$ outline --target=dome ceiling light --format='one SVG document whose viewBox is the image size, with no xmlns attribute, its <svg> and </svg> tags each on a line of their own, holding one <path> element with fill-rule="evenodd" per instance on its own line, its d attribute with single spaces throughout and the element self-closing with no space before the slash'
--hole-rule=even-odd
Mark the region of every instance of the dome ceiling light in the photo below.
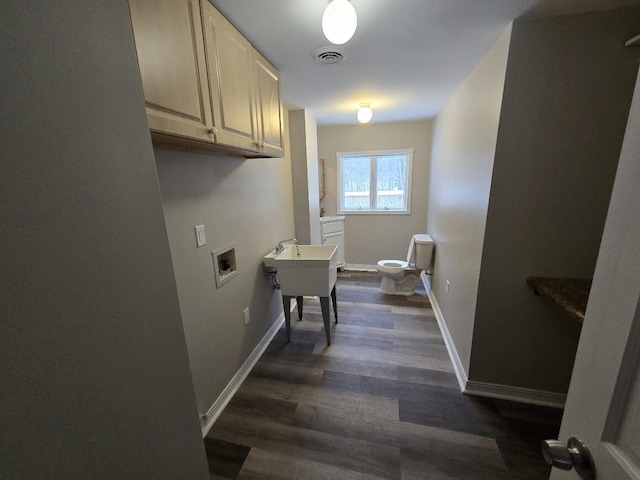
<svg viewBox="0 0 640 480">
<path fill-rule="evenodd" d="M 355 32 L 357 24 L 357 15 L 355 9 L 349 0 L 332 0 L 325 10 L 322 19 L 322 26 L 323 32 L 327 39 L 332 43 L 338 45 L 344 44 L 351 39 Z"/>
<path fill-rule="evenodd" d="M 360 123 L 367 123 L 372 119 L 373 113 L 370 107 L 370 103 L 360 103 L 359 107 L 360 107 L 357 113 L 357 118 Z"/>
</svg>

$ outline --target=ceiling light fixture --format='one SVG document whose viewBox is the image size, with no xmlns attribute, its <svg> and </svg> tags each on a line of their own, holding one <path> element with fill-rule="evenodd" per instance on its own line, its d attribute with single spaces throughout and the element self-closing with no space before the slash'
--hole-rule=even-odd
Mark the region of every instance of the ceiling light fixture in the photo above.
<svg viewBox="0 0 640 480">
<path fill-rule="evenodd" d="M 370 107 L 370 103 L 360 103 L 359 107 L 360 107 L 357 113 L 357 118 L 360 123 L 367 123 L 372 119 L 373 113 Z"/>
<path fill-rule="evenodd" d="M 322 26 L 323 32 L 327 39 L 332 43 L 338 45 L 344 44 L 354 35 L 357 24 L 357 15 L 355 9 L 349 0 L 332 0 L 325 10 L 322 19 Z"/>
</svg>

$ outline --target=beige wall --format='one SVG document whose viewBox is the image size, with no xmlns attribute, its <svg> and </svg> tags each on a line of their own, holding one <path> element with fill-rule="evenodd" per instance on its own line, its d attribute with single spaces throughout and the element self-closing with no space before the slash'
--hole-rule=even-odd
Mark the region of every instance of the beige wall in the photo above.
<svg viewBox="0 0 640 480">
<path fill-rule="evenodd" d="M 375 266 L 380 259 L 406 259 L 408 245 L 413 234 L 426 232 L 426 226 L 429 168 L 431 152 L 431 121 L 416 121 L 412 122 L 384 123 L 362 125 L 322 127 L 318 128 L 318 146 L 319 156 L 325 159 L 325 197 L 320 204 L 326 211 L 326 215 L 337 215 L 337 187 L 336 152 L 406 149 L 414 148 L 411 211 L 411 215 L 365 215 L 347 214 L 345 222 L 345 260 L 347 264 L 370 265 Z"/>
<path fill-rule="evenodd" d="M 0 37 L 0 124 L 0 142 L 3 146 L 0 182 L 0 263 L 1 373 L 0 446 L 0 479 L 204 479 L 209 478 L 199 425 L 154 160 L 148 129 L 127 3 L 71 1 L 49 3 L 24 1 L 3 3 Z"/>
<path fill-rule="evenodd" d="M 511 31 L 509 27 L 449 100 L 435 120 L 431 174 L 429 193 L 428 230 L 434 239 L 436 246 L 434 273 L 431 280 L 432 288 L 463 367 L 468 375 L 477 294 L 489 196 Z M 445 294 L 447 279 L 450 283 L 449 295 Z"/>
<path fill-rule="evenodd" d="M 470 375 L 471 380 L 565 393 L 567 389 L 580 330 L 577 322 L 559 312 L 546 301 L 534 296 L 524 281 L 529 276 L 592 277 L 594 269 L 638 67 L 638 51 L 623 47 L 625 41 L 638 33 L 640 10 L 636 8 L 514 23 L 487 222 L 478 296 Z"/>
<path fill-rule="evenodd" d="M 321 244 L 320 226 L 317 220 L 319 216 L 319 193 L 318 172 L 318 149 L 316 120 L 308 110 L 298 110 L 289 111 L 289 128 L 291 151 L 291 163 L 293 182 L 293 191 L 295 230 L 296 238 L 300 244 Z"/>
<path fill-rule="evenodd" d="M 271 281 L 264 275 L 262 257 L 273 249 L 278 241 L 294 236 L 290 157 L 278 159 L 246 159 L 155 149 L 155 154 L 166 222 L 199 413 L 206 413 L 283 310 L 281 296 L 272 290 Z M 239 275 L 216 289 L 212 257 L 212 251 L 234 243 Z M 194 226 L 205 224 L 207 245 L 196 248 Z M 246 327 L 243 320 L 243 309 L 250 307 L 251 321 Z M 286 151 L 290 152 L 287 133 Z"/>
</svg>

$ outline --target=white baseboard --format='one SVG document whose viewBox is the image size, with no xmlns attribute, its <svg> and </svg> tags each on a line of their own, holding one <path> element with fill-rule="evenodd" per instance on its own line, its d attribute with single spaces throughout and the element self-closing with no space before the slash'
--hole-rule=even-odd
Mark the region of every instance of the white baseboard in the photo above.
<svg viewBox="0 0 640 480">
<path fill-rule="evenodd" d="M 344 268 L 346 270 L 351 271 L 355 271 L 376 272 L 377 270 L 377 265 L 355 264 L 351 264 L 347 263 Z"/>
<path fill-rule="evenodd" d="M 260 358 L 273 338 L 284 323 L 284 311 L 274 323 L 264 336 L 220 395 L 209 409 L 206 414 L 202 416 L 200 420 L 203 438 L 204 438 L 229 402 Z M 297 307 L 296 301 L 292 299 L 291 306 L 291 312 Z"/>
<path fill-rule="evenodd" d="M 456 349 L 435 296 L 429 285 L 426 274 L 422 271 L 421 277 L 426 290 L 439 327 L 446 347 L 453 366 L 460 390 L 464 393 L 468 379 L 467 373 L 466 373 Z"/>
<path fill-rule="evenodd" d="M 460 359 L 435 296 L 432 291 L 426 274 L 422 272 L 421 277 L 425 288 L 427 292 L 438 324 L 448 351 L 461 392 L 465 394 L 492 398 L 557 408 L 563 408 L 566 400 L 566 395 L 557 393 L 505 385 L 488 383 L 469 380 Z"/>
<path fill-rule="evenodd" d="M 465 389 L 462 393 L 471 395 L 487 397 L 543 406 L 558 408 L 564 408 L 566 399 L 566 395 L 553 392 L 496 384 L 473 381 L 468 381 Z"/>
<path fill-rule="evenodd" d="M 431 292 L 431 287 L 428 275 L 425 271 L 421 271 L 420 273 L 420 277 L 422 281 L 425 291 L 428 296 Z"/>
</svg>

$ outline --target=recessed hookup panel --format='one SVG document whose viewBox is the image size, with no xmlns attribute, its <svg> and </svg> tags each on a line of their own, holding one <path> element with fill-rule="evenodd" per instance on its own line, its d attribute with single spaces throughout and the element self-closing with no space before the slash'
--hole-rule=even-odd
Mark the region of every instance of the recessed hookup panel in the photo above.
<svg viewBox="0 0 640 480">
<path fill-rule="evenodd" d="M 216 283 L 217 288 L 219 288 L 233 278 L 238 275 L 238 269 L 236 260 L 235 243 L 216 250 L 212 253 Z"/>
</svg>

